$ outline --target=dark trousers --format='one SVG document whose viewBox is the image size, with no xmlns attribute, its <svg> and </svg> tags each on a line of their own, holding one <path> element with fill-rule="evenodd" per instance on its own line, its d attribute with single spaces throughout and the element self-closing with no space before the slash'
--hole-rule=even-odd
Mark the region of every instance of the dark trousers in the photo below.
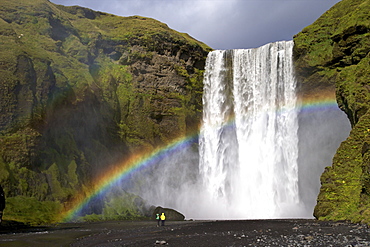
<svg viewBox="0 0 370 247">
<path fill-rule="evenodd" d="M 161 225 L 164 226 L 165 224 L 165 220 L 161 220 Z"/>
</svg>

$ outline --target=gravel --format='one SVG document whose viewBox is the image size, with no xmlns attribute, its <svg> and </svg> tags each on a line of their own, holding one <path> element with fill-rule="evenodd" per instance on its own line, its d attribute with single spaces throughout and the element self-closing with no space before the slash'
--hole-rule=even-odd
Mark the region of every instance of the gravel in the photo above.
<svg viewBox="0 0 370 247">
<path fill-rule="evenodd" d="M 370 228 L 364 224 L 353 224 L 346 222 L 337 222 L 319 221 L 308 219 L 281 219 L 279 220 L 247 220 L 213 221 L 183 221 L 179 222 L 167 221 L 165 227 L 156 227 L 156 221 L 123 221 L 67 224 L 35 228 L 29 227 L 0 227 L 0 246 L 35 246 L 39 245 L 58 246 L 177 246 L 255 246 L 314 247 L 321 246 L 325 247 L 336 246 L 370 246 Z"/>
</svg>

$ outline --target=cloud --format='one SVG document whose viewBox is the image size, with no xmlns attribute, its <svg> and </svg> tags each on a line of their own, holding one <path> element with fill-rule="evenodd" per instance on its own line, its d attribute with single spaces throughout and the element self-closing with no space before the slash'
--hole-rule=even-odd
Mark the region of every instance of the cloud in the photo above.
<svg viewBox="0 0 370 247">
<path fill-rule="evenodd" d="M 261 46 L 267 43 L 279 40 L 291 40 L 294 35 L 313 22 L 328 9 L 341 0 L 107 0 L 103 1 L 99 0 L 50 0 L 54 3 L 66 5 L 77 5 L 121 16 L 126 16 L 139 15 L 153 18 L 165 23 L 170 27 L 178 31 L 186 33 L 216 49 L 248 48 Z"/>
</svg>

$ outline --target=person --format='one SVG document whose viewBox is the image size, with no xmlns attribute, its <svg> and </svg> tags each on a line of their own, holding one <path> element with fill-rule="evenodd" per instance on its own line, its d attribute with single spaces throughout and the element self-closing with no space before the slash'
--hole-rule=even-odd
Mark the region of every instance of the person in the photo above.
<svg viewBox="0 0 370 247">
<path fill-rule="evenodd" d="M 161 215 L 160 214 L 161 225 L 164 226 L 165 225 L 165 221 L 166 217 L 163 211 Z"/>
<path fill-rule="evenodd" d="M 157 225 L 158 228 L 160 225 L 160 215 L 158 212 L 156 215 Z"/>
<path fill-rule="evenodd" d="M 5 194 L 2 187 L 1 186 L 0 184 L 0 225 L 2 222 L 3 211 L 5 208 Z"/>
</svg>

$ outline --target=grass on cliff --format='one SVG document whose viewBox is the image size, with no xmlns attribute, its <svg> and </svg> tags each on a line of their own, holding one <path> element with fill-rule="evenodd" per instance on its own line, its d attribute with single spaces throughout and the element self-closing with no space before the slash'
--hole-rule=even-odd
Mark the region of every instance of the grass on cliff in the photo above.
<svg viewBox="0 0 370 247">
<path fill-rule="evenodd" d="M 356 223 L 360 222 L 370 224 L 370 177 L 369 170 L 370 150 L 364 152 L 363 147 L 364 142 L 370 143 L 370 117 L 367 113 L 352 130 L 350 138 L 343 142 L 339 148 L 333 159 L 333 166 L 326 169 L 321 178 L 322 185 L 318 200 L 318 204 L 315 209 L 315 214 L 322 220 L 349 220 Z"/>
<path fill-rule="evenodd" d="M 4 220 L 9 220 L 21 222 L 32 225 L 41 225 L 45 224 L 56 223 L 58 214 L 61 210 L 62 206 L 61 203 L 53 201 L 40 201 L 33 197 L 18 196 L 6 198 L 6 207 L 4 211 Z"/>
<path fill-rule="evenodd" d="M 345 32 L 348 28 L 358 26 L 364 26 L 370 28 L 370 18 L 368 13 L 370 12 L 370 0 L 352 0 L 350 1 L 341 1 L 319 18 L 312 24 L 303 29 L 301 32 L 294 37 L 296 47 L 294 48 L 297 50 L 302 50 L 307 55 L 306 60 L 311 66 L 321 65 L 323 70 L 325 65 L 332 59 L 333 49 L 334 42 L 332 38 Z"/>
<path fill-rule="evenodd" d="M 70 7 L 58 6 L 62 10 L 66 11 L 64 14 L 78 30 L 89 30 L 82 34 L 82 40 L 87 43 L 101 34 L 105 38 L 114 40 L 122 43 L 127 42 L 134 44 L 143 43 L 150 45 L 154 40 L 155 36 L 161 37 L 162 41 L 165 40 L 175 43 L 187 43 L 193 46 L 199 46 L 203 49 L 209 51 L 211 48 L 185 33 L 181 33 L 169 28 L 166 24 L 151 18 L 139 16 L 122 17 L 100 12 L 93 13 L 94 16 L 87 20 L 86 18 L 88 9 L 75 6 Z"/>
<path fill-rule="evenodd" d="M 56 71 L 60 70 L 71 84 L 91 84 L 93 80 L 89 72 L 89 54 L 91 48 L 98 42 L 105 42 L 109 51 L 109 43 L 116 43 L 116 47 L 121 46 L 122 51 L 132 45 L 145 44 L 148 50 L 160 48 L 164 40 L 176 44 L 188 44 L 194 47 L 198 46 L 207 51 L 212 50 L 207 45 L 194 39 L 187 34 L 178 32 L 171 29 L 165 24 L 153 19 L 139 16 L 123 17 L 94 11 L 77 6 L 67 7 L 53 4 L 46 0 L 29 1 L 11 0 L 3 0 L 0 5 L 0 13 L 3 19 L 0 23 L 0 59 L 7 64 L 14 66 L 16 62 L 15 57 L 25 53 L 35 58 L 51 61 Z M 76 74 L 76 70 L 81 71 Z"/>
<path fill-rule="evenodd" d="M 295 46 L 294 48 L 297 68 L 304 74 L 304 83 L 312 83 L 314 79 L 319 79 L 318 87 L 322 83 L 335 83 L 337 100 L 338 104 L 346 113 L 351 123 L 353 128 L 347 140 L 342 143 L 334 157 L 332 167 L 327 167 L 321 178 L 321 188 L 314 214 L 318 218 L 324 220 L 349 220 L 353 222 L 360 222 L 370 224 L 370 182 L 369 152 L 368 143 L 370 143 L 370 116 L 368 112 L 370 103 L 369 82 L 370 69 L 369 65 L 370 59 L 370 0 L 342 0 L 323 15 L 316 21 L 294 37 Z"/>
<path fill-rule="evenodd" d="M 156 139 L 162 138 L 159 128 L 148 122 L 146 118 L 137 119 L 137 114 L 148 115 L 155 110 L 150 104 L 152 100 L 159 100 L 162 96 L 149 93 L 138 92 L 132 84 L 132 76 L 125 65 L 120 64 L 119 55 L 126 52 L 133 52 L 129 55 L 138 60 L 150 60 L 155 52 L 160 53 L 163 44 L 169 45 L 174 54 L 183 48 L 191 50 L 199 58 L 203 58 L 209 47 L 185 34 L 172 30 L 165 24 L 150 18 L 136 16 L 130 17 L 120 17 L 75 6 L 67 7 L 53 4 L 46 0 L 1 0 L 0 5 L 0 89 L 6 88 L 10 93 L 18 85 L 33 82 L 32 86 L 24 86 L 25 91 L 31 96 L 25 100 L 38 104 L 32 112 L 32 116 L 26 116 L 18 127 L 11 126 L 6 131 L 1 130 L 0 143 L 0 182 L 7 191 L 7 205 L 3 219 L 20 221 L 35 225 L 52 223 L 60 211 L 64 202 L 68 201 L 88 179 L 88 174 L 92 169 L 88 161 L 97 160 L 97 152 L 107 153 L 107 147 L 96 139 L 90 141 L 91 145 L 85 150 L 79 149 L 73 134 L 84 128 L 76 128 L 77 124 L 83 125 L 83 121 L 73 122 L 69 117 L 84 118 L 84 109 L 76 111 L 86 95 L 94 90 L 94 99 L 104 101 L 104 108 L 94 108 L 94 112 L 101 111 L 110 119 L 114 118 L 104 112 L 105 109 L 113 109 L 121 112 L 122 118 L 126 117 L 128 108 L 133 111 L 131 120 L 117 123 L 117 135 L 130 144 L 141 146 L 153 144 Z M 199 109 L 192 109 L 194 103 L 201 105 L 195 100 L 200 100 L 202 71 L 197 71 L 192 75 L 188 74 L 184 66 L 176 68 L 176 73 L 189 80 L 187 89 L 196 91 L 198 97 L 193 97 L 176 94 L 170 95 L 182 102 L 181 108 L 170 108 L 171 113 L 177 114 L 181 131 L 185 128 L 185 116 L 191 111 L 199 113 Z M 107 202 L 104 216 L 97 216 L 111 219 L 140 217 L 131 205 L 123 204 L 131 201 L 126 197 L 124 201 L 114 200 Z M 12 111 L 17 108 L 17 100 L 13 94 L 8 93 L 6 101 L 7 113 L 11 113 L 7 119 L 13 119 Z M 39 142 L 44 137 L 47 145 L 40 150 L 35 150 Z M 38 158 L 38 154 L 43 158 L 35 162 L 25 162 L 25 157 Z M 28 132 L 22 133 L 24 127 L 32 129 L 35 133 L 33 140 Z M 43 119 L 48 114 L 53 117 L 61 115 L 57 120 L 51 118 Z M 132 51 L 131 47 L 140 45 L 141 49 Z M 20 58 L 24 59 L 22 67 L 18 68 Z M 42 133 L 47 124 L 53 126 Z M 48 93 L 53 93 L 52 97 L 48 98 Z M 139 108 L 144 112 L 135 112 Z M 60 128 L 59 124 L 66 125 Z M 71 124 L 67 127 L 69 119 Z M 89 218 L 97 218 L 93 215 Z"/>
</svg>

